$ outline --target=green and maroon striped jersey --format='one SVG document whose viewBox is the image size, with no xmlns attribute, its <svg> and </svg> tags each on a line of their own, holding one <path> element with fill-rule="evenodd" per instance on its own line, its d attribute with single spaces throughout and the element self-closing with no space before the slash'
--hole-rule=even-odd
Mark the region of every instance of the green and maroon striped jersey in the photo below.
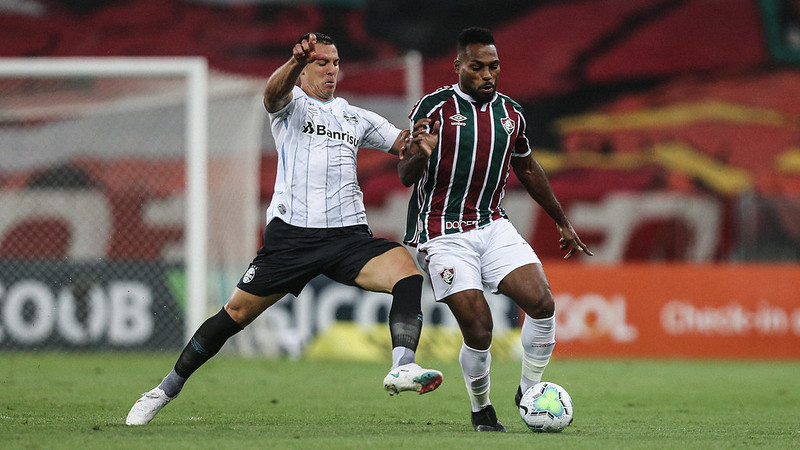
<svg viewBox="0 0 800 450">
<path fill-rule="evenodd" d="M 511 156 L 527 156 L 531 150 L 525 134 L 526 124 L 522 107 L 507 96 L 497 93 L 490 103 L 478 104 L 455 84 L 439 89 L 423 97 L 415 106 L 410 115 L 412 125 L 419 119 L 428 118 L 440 121 L 439 141 L 431 156 L 422 178 L 415 184 L 409 204 L 404 243 L 414 246 L 445 234 L 451 234 L 481 227 L 506 215 L 501 204 L 510 170 Z"/>
</svg>

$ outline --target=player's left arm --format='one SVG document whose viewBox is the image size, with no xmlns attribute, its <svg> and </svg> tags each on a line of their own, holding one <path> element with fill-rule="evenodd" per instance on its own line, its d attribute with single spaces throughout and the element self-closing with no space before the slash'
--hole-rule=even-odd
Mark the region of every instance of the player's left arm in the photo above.
<svg viewBox="0 0 800 450">
<path fill-rule="evenodd" d="M 511 166 L 515 174 L 528 193 L 545 211 L 556 223 L 561 237 L 559 244 L 561 250 L 569 250 L 563 259 L 569 259 L 579 250 L 590 256 L 594 255 L 580 239 L 565 214 L 553 191 L 545 172 L 539 163 L 529 152 L 526 156 L 511 157 Z"/>
</svg>

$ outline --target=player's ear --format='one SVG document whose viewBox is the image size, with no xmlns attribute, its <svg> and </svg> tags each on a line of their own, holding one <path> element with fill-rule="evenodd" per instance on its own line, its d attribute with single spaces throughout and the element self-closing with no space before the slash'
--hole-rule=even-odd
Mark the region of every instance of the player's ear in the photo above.
<svg viewBox="0 0 800 450">
<path fill-rule="evenodd" d="M 454 63 L 454 70 L 457 74 L 459 72 L 460 68 L 460 63 L 459 59 L 455 59 L 453 65 Z"/>
</svg>

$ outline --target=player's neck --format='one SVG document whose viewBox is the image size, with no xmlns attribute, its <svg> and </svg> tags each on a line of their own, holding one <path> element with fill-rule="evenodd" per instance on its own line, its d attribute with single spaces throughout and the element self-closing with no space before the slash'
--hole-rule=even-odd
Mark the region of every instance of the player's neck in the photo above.
<svg viewBox="0 0 800 450">
<path fill-rule="evenodd" d="M 320 101 L 321 102 L 326 103 L 334 98 L 333 92 L 327 93 L 329 92 L 321 92 L 310 87 L 304 86 L 301 85 L 301 89 L 310 97 Z"/>
</svg>

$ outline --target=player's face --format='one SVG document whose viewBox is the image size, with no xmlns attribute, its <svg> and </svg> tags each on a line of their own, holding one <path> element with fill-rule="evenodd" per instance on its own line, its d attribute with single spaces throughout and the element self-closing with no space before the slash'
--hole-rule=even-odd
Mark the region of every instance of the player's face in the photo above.
<svg viewBox="0 0 800 450">
<path fill-rule="evenodd" d="M 339 69 L 339 60 L 338 51 L 335 45 L 323 44 L 317 43 L 315 47 L 315 54 L 323 56 L 307 64 L 300 76 L 301 87 L 307 94 L 315 98 L 325 101 L 330 100 L 333 96 L 336 86 Z"/>
<path fill-rule="evenodd" d="M 458 56 L 454 63 L 455 70 L 459 77 L 459 85 L 462 90 L 480 103 L 486 103 L 492 100 L 496 91 L 496 84 L 500 69 L 497 51 L 495 45 L 475 44 L 469 44 Z"/>
</svg>

